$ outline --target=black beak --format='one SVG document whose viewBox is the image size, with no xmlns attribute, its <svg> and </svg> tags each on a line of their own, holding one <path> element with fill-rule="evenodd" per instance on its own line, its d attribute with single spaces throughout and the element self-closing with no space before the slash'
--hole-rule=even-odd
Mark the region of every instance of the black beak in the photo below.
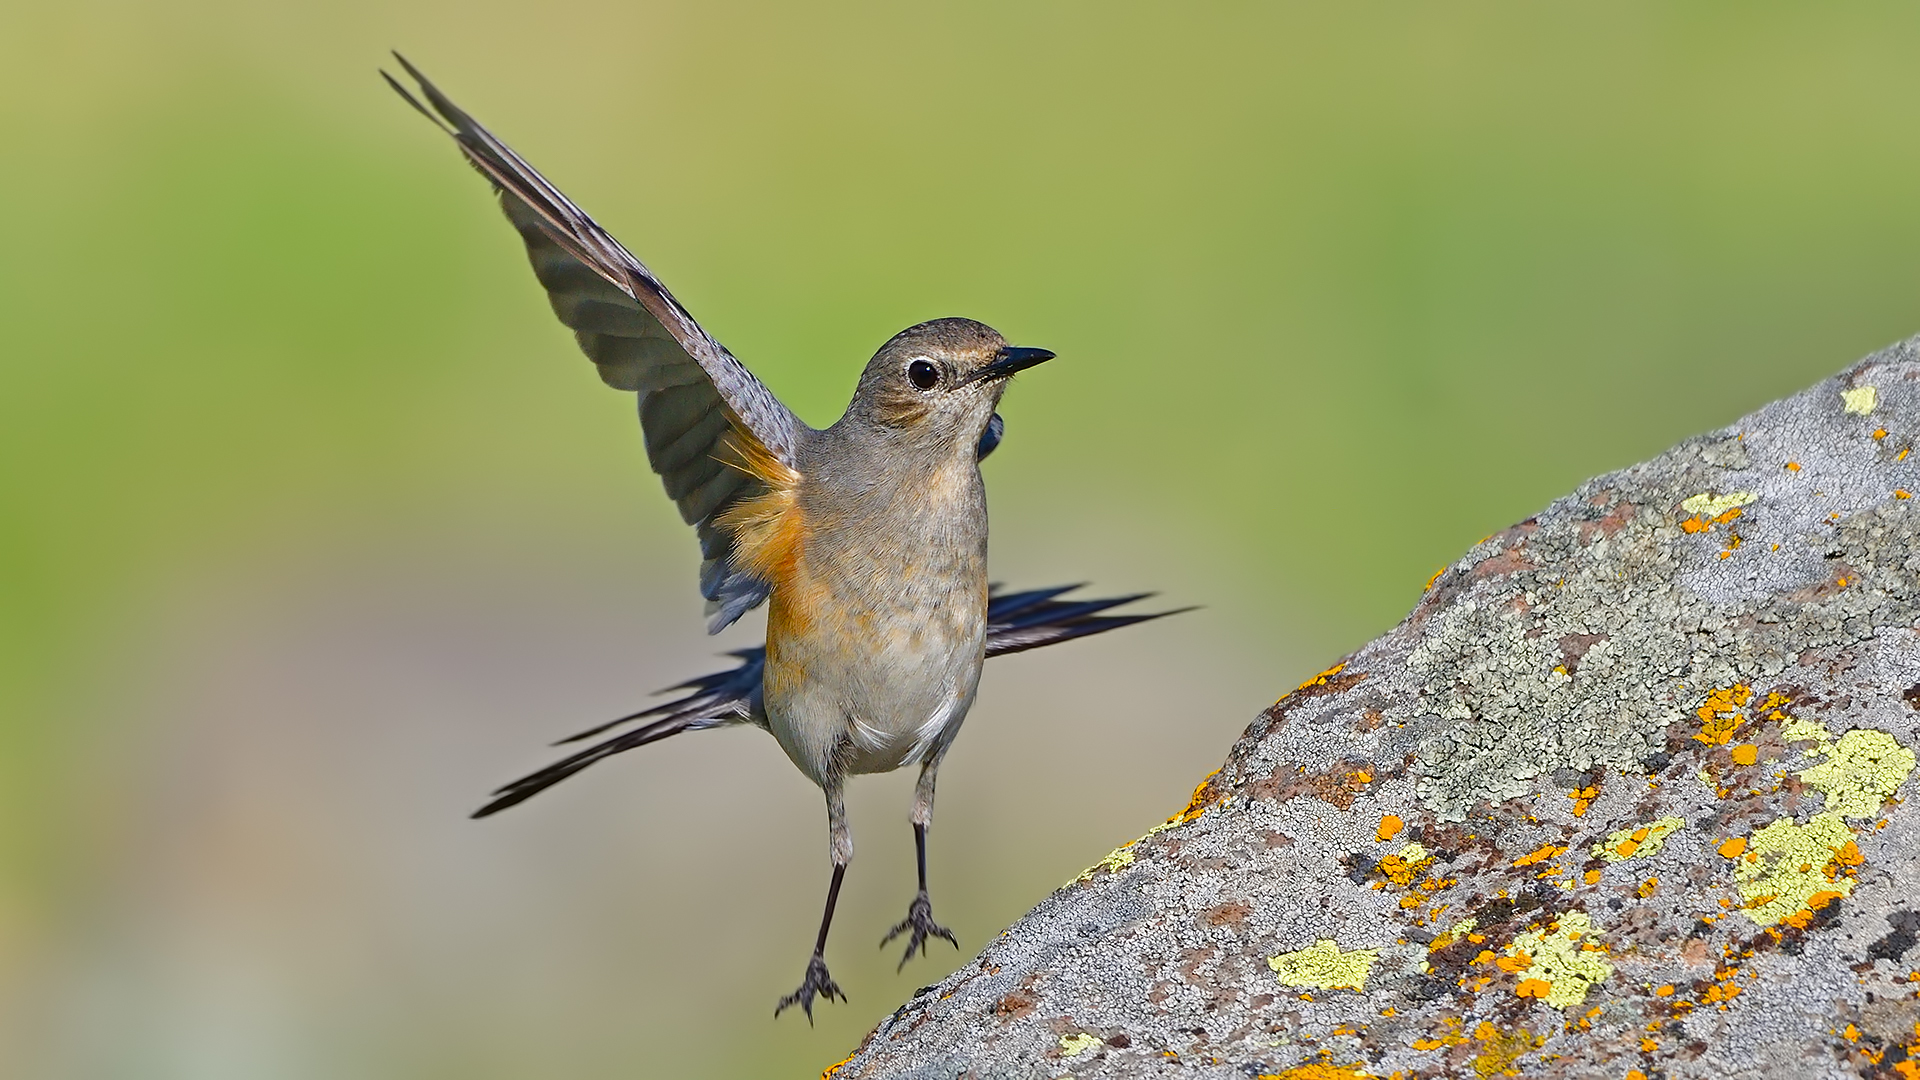
<svg viewBox="0 0 1920 1080">
<path fill-rule="evenodd" d="M 1018 372 L 1054 358 L 1056 354 L 1046 349 L 1010 346 L 1001 350 L 992 362 L 975 372 L 968 381 L 977 381 L 1007 378 Z"/>
</svg>

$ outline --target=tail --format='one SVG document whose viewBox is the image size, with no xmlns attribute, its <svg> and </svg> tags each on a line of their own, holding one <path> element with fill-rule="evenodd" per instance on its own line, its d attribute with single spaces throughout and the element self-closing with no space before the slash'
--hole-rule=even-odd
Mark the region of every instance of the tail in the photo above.
<svg viewBox="0 0 1920 1080">
<path fill-rule="evenodd" d="M 493 799 L 470 816 L 478 819 L 506 809 L 608 757 L 679 733 L 739 723 L 765 723 L 761 700 L 761 677 L 765 664 L 764 646 L 733 651 L 740 664 L 732 670 L 706 675 L 668 689 L 690 691 L 678 699 L 601 724 L 555 743 L 563 745 L 593 738 L 622 725 L 652 717 L 656 719 L 591 746 L 496 790 Z M 1093 600 L 1068 601 L 1058 598 L 1084 586 L 1068 586 L 990 595 L 987 615 L 986 656 L 992 657 L 1060 643 L 1192 610 L 1185 608 L 1147 614 L 1107 615 L 1108 610 L 1151 597 L 1151 592 Z"/>
</svg>

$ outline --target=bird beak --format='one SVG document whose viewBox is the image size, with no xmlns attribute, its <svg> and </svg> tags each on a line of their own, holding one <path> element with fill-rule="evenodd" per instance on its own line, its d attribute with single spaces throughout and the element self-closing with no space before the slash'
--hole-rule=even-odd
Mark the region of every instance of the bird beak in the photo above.
<svg viewBox="0 0 1920 1080">
<path fill-rule="evenodd" d="M 1056 354 L 1047 349 L 1009 346 L 1000 351 L 992 362 L 975 372 L 968 381 L 976 381 L 1005 379 L 1018 372 L 1054 358 Z"/>
</svg>

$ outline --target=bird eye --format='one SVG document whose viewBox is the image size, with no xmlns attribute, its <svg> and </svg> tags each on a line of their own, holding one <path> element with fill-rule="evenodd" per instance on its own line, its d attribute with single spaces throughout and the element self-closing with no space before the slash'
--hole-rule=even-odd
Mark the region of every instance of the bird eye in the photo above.
<svg viewBox="0 0 1920 1080">
<path fill-rule="evenodd" d="M 923 359 L 912 361 L 907 370 L 907 376 L 914 386 L 923 391 L 933 389 L 939 382 L 939 369 L 932 363 Z"/>
</svg>

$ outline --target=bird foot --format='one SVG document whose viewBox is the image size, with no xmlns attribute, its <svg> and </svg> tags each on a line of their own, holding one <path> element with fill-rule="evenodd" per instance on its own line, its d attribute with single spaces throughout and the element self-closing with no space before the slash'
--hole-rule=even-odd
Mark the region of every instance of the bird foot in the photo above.
<svg viewBox="0 0 1920 1080">
<path fill-rule="evenodd" d="M 929 936 L 942 937 L 958 949 L 958 943 L 951 931 L 933 922 L 928 894 L 922 889 L 910 905 L 907 917 L 891 929 L 881 943 L 882 948 L 896 937 L 910 931 L 909 941 L 897 971 L 904 969 L 904 964 L 914 956 L 917 950 L 923 955 L 927 953 L 926 943 Z"/>
<path fill-rule="evenodd" d="M 810 959 L 801 985 L 795 992 L 782 998 L 778 1004 L 774 1014 L 776 1018 L 788 1007 L 798 1004 L 806 1014 L 811 1026 L 813 1022 L 811 1010 L 816 994 L 829 1001 L 837 998 L 844 1003 L 848 999 L 832 979 L 821 955 L 816 952 Z"/>
</svg>

